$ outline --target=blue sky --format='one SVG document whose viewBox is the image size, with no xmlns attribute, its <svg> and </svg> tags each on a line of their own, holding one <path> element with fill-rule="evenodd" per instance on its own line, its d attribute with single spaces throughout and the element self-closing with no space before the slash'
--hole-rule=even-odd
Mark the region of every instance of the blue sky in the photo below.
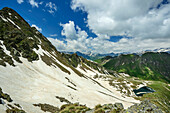
<svg viewBox="0 0 170 113">
<path fill-rule="evenodd" d="M 0 6 L 1 10 L 3 7 L 9 7 L 13 9 L 19 13 L 30 25 L 34 24 L 38 26 L 38 27 L 42 29 L 42 32 L 44 36 L 48 37 L 51 35 L 57 34 L 59 39 L 60 39 L 64 38 L 61 35 L 62 26 L 61 28 L 60 23 L 66 23 L 70 20 L 74 20 L 75 24 L 79 25 L 82 29 L 84 29 L 89 32 L 88 27 L 86 27 L 86 23 L 84 23 L 84 18 L 87 18 L 87 13 L 80 11 L 73 11 L 70 6 L 71 3 L 70 0 L 44 0 L 46 1 L 40 0 L 36 0 L 34 1 L 38 3 L 42 2 L 42 4 L 38 4 L 38 7 L 35 6 L 30 4 L 29 1 L 30 0 L 22 0 L 25 1 L 20 4 L 16 1 L 18 0 L 1 0 L 0 2 Z M 57 10 L 53 9 L 54 13 L 51 13 L 49 12 L 50 8 L 45 6 L 47 5 L 45 4 L 51 3 L 55 4 Z"/>
<path fill-rule="evenodd" d="M 35 26 L 42 34 L 48 38 L 59 51 L 68 51 L 73 52 L 78 51 L 86 53 L 88 52 L 101 53 L 109 53 L 113 52 L 117 53 L 122 52 L 137 52 L 152 49 L 170 47 L 170 7 L 169 0 L 145 0 L 141 1 L 129 0 L 124 1 L 124 0 L 84 0 L 0 0 L 0 10 L 4 7 L 9 7 L 17 11 L 31 26 Z"/>
</svg>

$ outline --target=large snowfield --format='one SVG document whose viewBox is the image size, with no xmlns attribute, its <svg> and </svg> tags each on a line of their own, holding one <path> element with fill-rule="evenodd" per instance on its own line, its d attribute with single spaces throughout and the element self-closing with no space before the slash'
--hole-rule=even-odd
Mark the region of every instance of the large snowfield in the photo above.
<svg viewBox="0 0 170 113">
<path fill-rule="evenodd" d="M 94 71 L 87 70 L 85 71 L 79 68 L 79 65 L 76 69 L 78 70 L 86 76 L 86 78 L 78 76 L 71 68 L 67 67 L 60 62 L 55 59 L 58 63 L 71 72 L 70 74 L 63 72 L 60 68 L 53 66 L 49 66 L 42 61 L 41 58 L 37 61 L 29 62 L 25 58 L 20 58 L 23 63 L 19 63 L 15 62 L 16 67 L 8 65 L 8 63 L 6 67 L 0 65 L 0 86 L 4 92 L 10 95 L 13 100 L 13 103 L 17 103 L 21 105 L 26 112 L 31 113 L 35 112 L 38 113 L 43 112 L 37 107 L 32 105 L 40 103 L 44 104 L 46 103 L 51 105 L 60 107 L 63 104 L 67 104 L 64 102 L 60 102 L 60 100 L 56 98 L 56 96 L 65 98 L 66 99 L 73 103 L 78 102 L 81 104 L 86 105 L 91 108 L 98 104 L 105 104 L 119 102 L 123 104 L 125 109 L 134 103 L 138 103 L 140 102 L 131 97 L 122 97 L 120 92 L 115 89 L 108 84 L 108 81 L 101 80 L 93 80 L 93 76 L 97 74 L 100 75 L 98 71 L 90 69 Z M 36 51 L 39 55 L 45 54 L 50 56 L 50 53 L 46 52 L 40 46 L 40 50 Z M 6 107 L 0 104 L 0 111 L 1 113 L 5 112 Z M 6 53 L 9 54 L 9 52 L 3 47 Z M 106 74 L 102 76 L 107 76 Z"/>
</svg>

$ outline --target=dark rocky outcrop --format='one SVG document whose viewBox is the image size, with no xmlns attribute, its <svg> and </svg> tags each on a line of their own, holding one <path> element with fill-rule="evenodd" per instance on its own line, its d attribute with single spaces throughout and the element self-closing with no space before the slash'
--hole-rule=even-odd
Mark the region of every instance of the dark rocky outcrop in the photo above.
<svg viewBox="0 0 170 113">
<path fill-rule="evenodd" d="M 8 110 L 7 108 L 6 113 L 27 113 L 23 110 L 21 109 L 17 109 L 19 108 L 13 106 L 10 104 L 8 104 Z"/>
<path fill-rule="evenodd" d="M 34 106 L 39 107 L 40 107 L 42 111 L 47 112 L 54 113 L 58 113 L 59 112 L 59 108 L 48 104 L 42 104 L 38 103 L 40 104 L 33 104 Z"/>
<path fill-rule="evenodd" d="M 98 105 L 92 110 L 85 112 L 88 113 L 164 113 L 163 111 L 159 109 L 156 105 L 152 104 L 149 100 L 144 100 L 146 101 L 142 101 L 140 104 L 136 104 L 131 106 L 127 109 L 124 109 L 123 105 L 121 103 L 109 104 L 104 104 L 103 106 L 99 105 Z"/>
<path fill-rule="evenodd" d="M 3 99 L 9 101 L 7 102 L 12 102 L 13 101 L 9 95 L 5 93 L 4 94 L 1 88 L 0 89 L 0 100 L 2 98 Z M 0 103 L 3 103 L 2 99 Z"/>
<path fill-rule="evenodd" d="M 149 102 L 151 101 L 147 100 L 144 100 L 146 101 L 142 101 L 140 104 L 136 104 L 128 108 L 125 112 L 125 113 L 129 112 L 127 113 L 135 113 L 133 112 L 140 113 L 163 113 L 163 111 L 161 110 L 155 105 Z"/>
</svg>

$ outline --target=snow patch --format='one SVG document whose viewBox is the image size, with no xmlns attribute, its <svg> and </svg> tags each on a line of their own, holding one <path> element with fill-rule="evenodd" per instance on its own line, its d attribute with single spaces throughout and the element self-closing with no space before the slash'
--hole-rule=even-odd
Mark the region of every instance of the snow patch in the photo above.
<svg viewBox="0 0 170 113">
<path fill-rule="evenodd" d="M 120 73 L 118 74 L 124 77 L 129 77 L 130 75 L 124 73 Z"/>
<path fill-rule="evenodd" d="M 7 22 L 9 21 L 0 15 L 0 17 L 1 17 L 3 21 Z"/>
<path fill-rule="evenodd" d="M 1 39 L 0 42 L 3 44 L 1 45 L 0 45 L 3 49 L 3 50 L 7 55 L 11 56 L 10 53 L 10 51 L 8 51 L 3 43 L 3 41 Z"/>
<path fill-rule="evenodd" d="M 39 49 L 37 51 L 35 48 L 33 49 L 36 53 L 40 55 L 44 55 L 45 51 L 42 49 L 40 45 L 38 45 Z"/>
<path fill-rule="evenodd" d="M 19 26 L 14 23 L 11 19 L 7 18 L 9 21 L 19 29 L 21 29 Z"/>
<path fill-rule="evenodd" d="M 33 37 L 26 37 L 29 39 L 34 40 Z"/>
</svg>

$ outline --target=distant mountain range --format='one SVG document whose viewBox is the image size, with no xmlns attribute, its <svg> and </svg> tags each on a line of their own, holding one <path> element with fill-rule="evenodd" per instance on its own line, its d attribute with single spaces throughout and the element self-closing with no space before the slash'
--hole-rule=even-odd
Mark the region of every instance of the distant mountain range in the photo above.
<svg viewBox="0 0 170 113">
<path fill-rule="evenodd" d="M 103 58 L 107 56 L 109 56 L 113 57 L 118 56 L 124 54 L 122 55 L 132 54 L 141 55 L 147 52 L 165 52 L 170 54 L 170 47 L 168 48 L 162 48 L 151 50 L 147 50 L 142 52 L 132 53 L 128 52 L 116 53 L 110 53 L 104 54 L 94 53 L 88 52 L 90 53 L 82 53 L 78 51 L 76 52 L 64 52 L 62 53 L 70 54 L 74 54 L 75 53 L 79 56 L 81 56 L 87 59 L 95 61 L 95 60 Z"/>
<path fill-rule="evenodd" d="M 91 53 L 82 53 L 78 51 L 76 52 L 65 52 L 63 53 L 70 54 L 74 54 L 75 53 L 79 56 L 81 56 L 87 59 L 91 60 L 95 61 L 94 60 L 102 58 L 106 56 L 111 56 L 113 57 L 116 56 L 120 55 L 116 53 L 100 54 L 97 54 L 89 52 Z"/>
<path fill-rule="evenodd" d="M 170 54 L 170 47 L 168 48 L 162 48 L 151 50 L 146 50 L 146 52 L 165 52 Z"/>
</svg>

